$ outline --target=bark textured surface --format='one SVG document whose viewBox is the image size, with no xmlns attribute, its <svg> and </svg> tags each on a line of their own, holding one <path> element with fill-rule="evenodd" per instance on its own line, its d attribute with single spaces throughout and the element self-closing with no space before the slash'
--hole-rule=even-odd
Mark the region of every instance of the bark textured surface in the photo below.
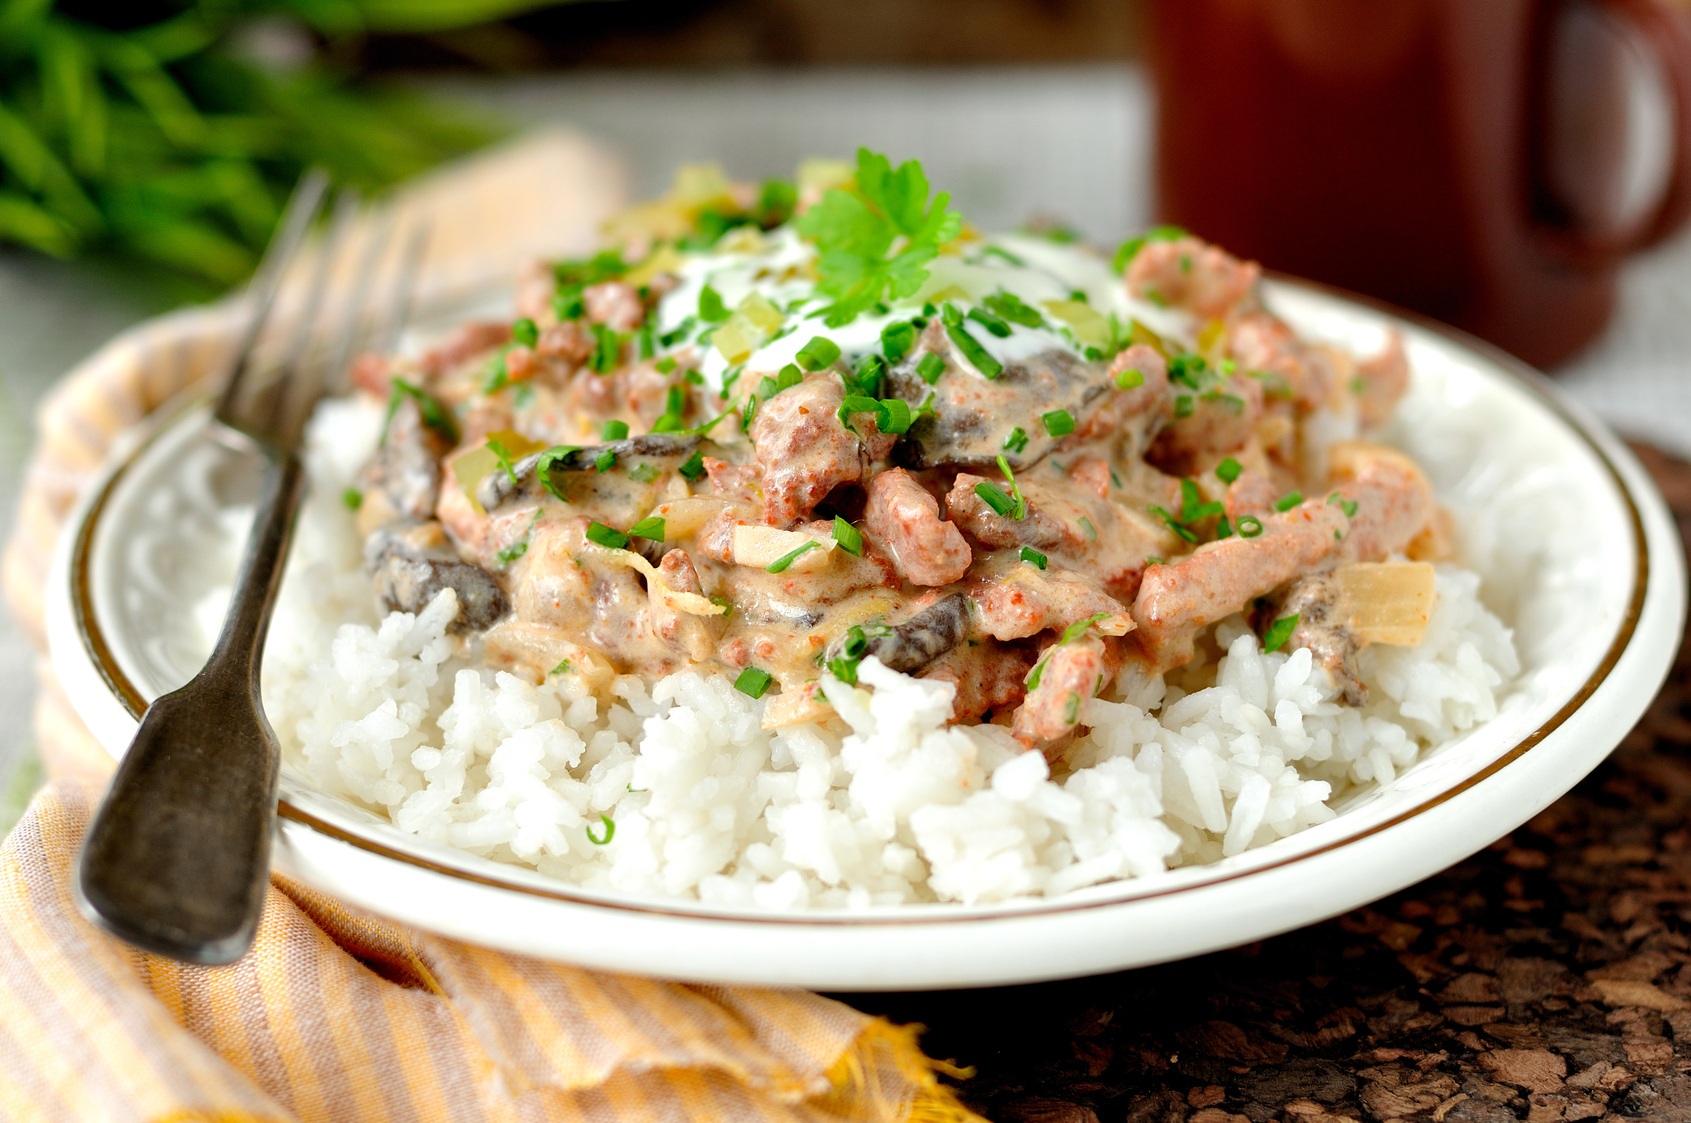
<svg viewBox="0 0 1691 1123">
<path fill-rule="evenodd" d="M 978 991 L 844 996 L 864 1009 L 927 1025 L 926 1050 L 976 1070 L 957 1087 L 970 1107 L 1003 1123 L 1324 1123 L 1337 1120 L 1490 1123 L 1601 1120 L 1691 1121 L 1691 656 L 1683 649 L 1666 688 L 1611 758 L 1567 796 L 1487 850 L 1419 885 L 1344 917 L 1256 944 L 1166 966 L 1068 982 Z M 1691 540 L 1691 466 L 1639 447 L 1679 519 L 1682 534 Z"/>
</svg>

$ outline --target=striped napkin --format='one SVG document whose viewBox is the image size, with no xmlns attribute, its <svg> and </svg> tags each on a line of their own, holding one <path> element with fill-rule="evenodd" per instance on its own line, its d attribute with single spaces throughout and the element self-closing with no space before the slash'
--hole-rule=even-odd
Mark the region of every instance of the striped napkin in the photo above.
<svg viewBox="0 0 1691 1123">
<path fill-rule="evenodd" d="M 71 864 L 112 762 L 78 721 L 44 662 L 35 733 L 52 780 L 0 848 L 0 1118 L 11 1120 L 189 1121 L 314 1120 L 974 1120 L 936 1076 L 957 1071 L 922 1056 L 912 1028 L 895 1026 L 805 991 L 685 985 L 574 968 L 434 937 L 358 912 L 280 876 L 273 877 L 255 949 L 230 967 L 200 968 L 135 950 L 100 932 L 81 917 L 69 892 Z M 227 352 L 237 313 L 226 304 L 163 317 L 118 338 L 73 372 L 42 409 L 36 454 L 2 572 L 15 618 L 43 645 L 42 600 L 51 548 L 77 495 L 93 478 L 114 443 L 165 402 L 216 375 Z M 510 277 L 524 256 L 581 254 L 623 194 L 614 160 L 575 136 L 549 133 L 449 170 L 408 190 L 394 206 L 430 212 L 435 230 L 420 297 L 426 305 Z"/>
</svg>

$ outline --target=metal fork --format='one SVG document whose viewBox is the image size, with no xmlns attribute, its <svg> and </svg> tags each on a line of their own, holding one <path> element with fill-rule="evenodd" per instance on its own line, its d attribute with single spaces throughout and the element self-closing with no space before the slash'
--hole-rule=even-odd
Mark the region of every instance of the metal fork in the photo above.
<svg viewBox="0 0 1691 1123">
<path fill-rule="evenodd" d="M 250 291 L 252 311 L 214 417 L 220 438 L 265 457 L 265 481 L 222 633 L 207 664 L 189 683 L 151 703 L 82 844 L 76 877 L 76 897 L 90 920 L 133 945 L 189 962 L 212 965 L 233 962 L 250 947 L 262 914 L 276 807 L 280 749 L 259 697 L 262 650 L 305 483 L 299 450 L 309 412 L 370 332 L 402 318 L 424 233 L 414 230 L 402 253 L 388 313 L 372 316 L 365 307 L 395 230 L 391 218 L 371 221 L 340 318 L 324 308 L 326 295 L 357 226 L 357 195 L 342 191 L 308 276 L 309 283 L 280 362 L 266 365 L 264 352 L 282 285 L 328 198 L 328 180 L 316 172 L 301 181 Z"/>
</svg>

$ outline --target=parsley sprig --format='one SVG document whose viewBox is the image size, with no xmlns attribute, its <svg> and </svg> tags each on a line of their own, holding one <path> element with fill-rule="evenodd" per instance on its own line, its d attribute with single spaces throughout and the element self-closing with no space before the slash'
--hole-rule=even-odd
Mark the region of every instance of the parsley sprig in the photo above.
<svg viewBox="0 0 1691 1123">
<path fill-rule="evenodd" d="M 818 245 L 819 291 L 834 300 L 823 320 L 830 327 L 842 326 L 883 299 L 896 300 L 914 295 L 928 276 L 927 266 L 942 245 L 956 237 L 961 229 L 961 215 L 949 209 L 950 195 L 941 192 L 929 202 L 929 183 L 918 161 L 907 161 L 894 170 L 885 156 L 860 147 L 853 190 L 831 189 L 798 220 L 798 232 Z"/>
</svg>

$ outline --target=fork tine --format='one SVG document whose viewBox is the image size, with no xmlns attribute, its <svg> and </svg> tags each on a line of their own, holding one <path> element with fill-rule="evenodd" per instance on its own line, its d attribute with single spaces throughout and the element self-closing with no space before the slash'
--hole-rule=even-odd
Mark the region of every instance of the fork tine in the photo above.
<svg viewBox="0 0 1691 1123">
<path fill-rule="evenodd" d="M 336 197 L 329 229 L 316 251 L 303 306 L 294 325 L 293 338 L 280 365 L 276 368 L 274 379 L 263 389 L 270 393 L 263 413 L 262 434 L 250 434 L 251 424 L 241 426 L 249 435 L 259 435 L 280 447 L 286 447 L 286 441 L 280 438 L 290 400 L 296 396 L 301 373 L 309 368 L 312 353 L 320 343 L 319 316 L 336 266 L 354 228 L 361 200 L 355 189 L 344 189 Z M 248 418 L 259 416 L 257 409 L 247 413 Z"/>
<path fill-rule="evenodd" d="M 328 352 L 328 359 L 315 370 L 310 391 L 303 404 L 308 408 L 328 385 L 339 385 L 355 352 L 371 333 L 376 317 L 366 311 L 370 303 L 371 293 L 394 234 L 396 219 L 391 209 L 384 209 L 368 235 L 351 290 L 338 340 Z"/>
<path fill-rule="evenodd" d="M 274 236 L 247 289 L 251 312 L 236 350 L 217 410 L 220 417 L 232 411 L 251 367 L 256 344 L 265 327 L 288 269 L 320 210 L 329 186 L 328 175 L 320 169 L 312 169 L 301 179 L 285 209 Z"/>
</svg>

